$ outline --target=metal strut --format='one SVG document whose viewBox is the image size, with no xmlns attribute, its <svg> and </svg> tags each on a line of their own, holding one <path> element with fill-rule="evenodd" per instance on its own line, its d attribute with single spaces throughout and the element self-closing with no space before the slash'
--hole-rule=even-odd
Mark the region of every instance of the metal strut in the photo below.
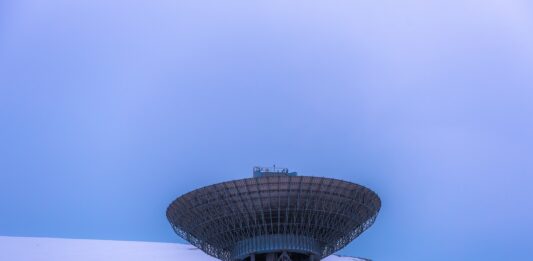
<svg viewBox="0 0 533 261">
<path fill-rule="evenodd" d="M 292 261 L 290 257 L 287 252 L 288 251 L 283 251 L 279 258 L 278 257 L 278 261 Z"/>
</svg>

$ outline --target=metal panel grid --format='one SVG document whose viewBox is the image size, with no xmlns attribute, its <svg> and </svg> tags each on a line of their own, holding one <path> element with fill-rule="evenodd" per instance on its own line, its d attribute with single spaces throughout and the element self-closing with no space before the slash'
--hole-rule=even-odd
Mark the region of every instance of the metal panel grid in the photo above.
<svg viewBox="0 0 533 261">
<path fill-rule="evenodd" d="M 336 179 L 304 176 L 266 176 L 262 177 L 236 180 L 215 184 L 192 191 L 176 199 L 167 209 L 167 217 L 176 233 L 211 256 L 227 261 L 237 259 L 233 253 L 237 244 L 252 239 L 283 235 L 288 235 L 292 238 L 313 239 L 320 248 L 319 256 L 323 258 L 344 247 L 373 224 L 381 206 L 380 200 L 376 193 L 360 185 Z"/>
</svg>

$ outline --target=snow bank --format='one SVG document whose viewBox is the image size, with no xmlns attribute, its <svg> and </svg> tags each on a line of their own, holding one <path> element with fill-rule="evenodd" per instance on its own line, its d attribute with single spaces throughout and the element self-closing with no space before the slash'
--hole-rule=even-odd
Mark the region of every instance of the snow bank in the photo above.
<svg viewBox="0 0 533 261">
<path fill-rule="evenodd" d="M 216 261 L 217 259 L 209 256 L 193 246 L 184 244 L 151 242 L 99 240 L 74 239 L 52 238 L 20 237 L 12 237 L 0 236 L 0 260 L 19 261 L 132 261 Z M 347 257 L 331 256 L 322 260 L 325 261 L 365 261 L 362 259 Z"/>
</svg>

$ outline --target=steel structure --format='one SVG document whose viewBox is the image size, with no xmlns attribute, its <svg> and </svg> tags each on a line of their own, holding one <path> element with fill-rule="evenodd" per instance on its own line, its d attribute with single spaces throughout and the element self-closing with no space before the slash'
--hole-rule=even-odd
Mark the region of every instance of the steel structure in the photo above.
<svg viewBox="0 0 533 261">
<path fill-rule="evenodd" d="M 235 180 L 216 184 L 197 189 L 178 198 L 169 205 L 166 214 L 168 219 L 177 234 L 208 254 L 225 261 L 233 261 L 320 260 L 345 246 L 373 224 L 381 206 L 381 202 L 377 194 L 365 187 L 349 182 L 330 178 L 303 176 L 297 176 L 295 172 L 290 173 L 286 170 L 254 168 L 254 178 Z"/>
</svg>

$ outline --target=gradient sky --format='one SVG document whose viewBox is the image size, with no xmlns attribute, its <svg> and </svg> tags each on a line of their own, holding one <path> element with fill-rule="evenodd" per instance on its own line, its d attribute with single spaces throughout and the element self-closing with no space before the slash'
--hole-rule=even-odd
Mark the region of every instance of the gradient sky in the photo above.
<svg viewBox="0 0 533 261">
<path fill-rule="evenodd" d="M 325 176 L 349 180 L 372 188 L 382 197 L 383 208 L 374 226 L 339 253 L 385 261 L 408 260 L 533 260 L 533 4 L 527 0 L 287 1 L 138 1 L 2 0 L 0 10 L 0 235 L 184 242 L 174 235 L 164 216 L 166 207 L 174 198 L 194 188 L 226 180 L 249 177 L 253 166 L 277 164 L 306 175 Z"/>
</svg>

